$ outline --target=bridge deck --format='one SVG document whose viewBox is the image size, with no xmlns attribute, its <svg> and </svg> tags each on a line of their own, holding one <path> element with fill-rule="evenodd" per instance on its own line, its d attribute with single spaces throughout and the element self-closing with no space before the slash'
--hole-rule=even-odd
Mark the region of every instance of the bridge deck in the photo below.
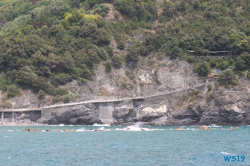
<svg viewBox="0 0 250 166">
<path fill-rule="evenodd" d="M 31 108 L 29 109 L 8 109 L 0 110 L 0 112 L 23 112 L 36 111 L 40 111 L 43 109 L 41 108 Z"/>
</svg>

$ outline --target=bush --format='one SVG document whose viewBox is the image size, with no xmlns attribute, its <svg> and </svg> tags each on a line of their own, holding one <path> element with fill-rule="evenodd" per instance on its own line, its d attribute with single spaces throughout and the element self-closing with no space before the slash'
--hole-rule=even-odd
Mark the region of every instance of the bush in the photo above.
<svg viewBox="0 0 250 166">
<path fill-rule="evenodd" d="M 186 60 L 187 60 L 188 63 L 197 63 L 198 62 L 197 58 L 196 58 L 193 56 L 187 56 Z"/>
<path fill-rule="evenodd" d="M 200 64 L 197 64 L 194 69 L 194 72 L 198 73 L 198 76 L 202 77 L 206 77 L 211 71 L 211 69 L 209 65 L 205 62 L 204 62 Z"/>
<path fill-rule="evenodd" d="M 217 68 L 223 70 L 227 69 L 229 66 L 229 62 L 225 60 L 226 61 L 223 61 L 217 65 Z"/>
<path fill-rule="evenodd" d="M 0 89 L 3 93 L 6 89 L 6 80 L 4 78 L 0 77 Z"/>
<path fill-rule="evenodd" d="M 70 100 L 69 96 L 68 95 L 64 95 L 63 97 L 62 95 L 62 99 L 64 103 L 68 103 Z"/>
<path fill-rule="evenodd" d="M 250 69 L 249 65 L 250 61 L 250 54 L 245 54 L 240 56 L 239 56 L 236 61 L 235 66 L 235 70 L 237 70 L 241 71 Z"/>
<path fill-rule="evenodd" d="M 20 93 L 17 86 L 15 85 L 10 85 L 8 88 L 8 96 L 7 94 L 8 98 L 12 98 L 20 94 Z"/>
<path fill-rule="evenodd" d="M 202 91 L 196 90 L 192 92 L 191 96 L 196 96 L 197 98 L 198 94 Z"/>
<path fill-rule="evenodd" d="M 139 60 L 138 56 L 139 54 L 137 49 L 133 47 L 131 47 L 128 49 L 128 53 L 126 59 L 127 62 L 132 61 L 138 61 Z"/>
<path fill-rule="evenodd" d="M 125 46 L 123 42 L 121 41 L 117 43 L 117 48 L 121 50 L 124 50 Z"/>
<path fill-rule="evenodd" d="M 79 82 L 77 82 L 81 85 L 87 85 L 87 80 L 83 78 L 80 78 Z"/>
<path fill-rule="evenodd" d="M 139 49 L 139 51 L 140 55 L 145 56 L 149 55 L 148 54 L 148 51 L 146 47 L 145 46 L 141 46 Z"/>
<path fill-rule="evenodd" d="M 106 62 L 108 63 L 104 63 L 105 69 L 106 72 L 109 73 L 110 73 L 112 69 L 111 64 L 110 62 Z"/>
<path fill-rule="evenodd" d="M 236 77 L 232 71 L 231 70 L 227 70 L 225 71 L 220 75 L 219 76 L 217 80 L 219 84 L 219 85 L 224 86 L 227 88 L 231 88 L 229 87 L 237 85 Z"/>
<path fill-rule="evenodd" d="M 52 99 L 52 103 L 54 104 L 60 102 L 62 100 L 60 98 L 54 97 Z"/>
<path fill-rule="evenodd" d="M 120 55 L 116 55 L 112 58 L 112 62 L 111 63 L 114 68 L 121 68 L 122 66 L 122 62 L 123 60 L 121 56 Z"/>
<path fill-rule="evenodd" d="M 208 92 L 212 90 L 212 85 L 210 84 L 207 85 L 208 91 Z"/>
<path fill-rule="evenodd" d="M 60 88 L 56 88 L 55 90 L 57 95 L 58 95 L 62 96 L 67 94 L 67 91 L 64 89 Z"/>
<path fill-rule="evenodd" d="M 107 46 L 106 48 L 105 46 L 105 49 L 110 58 L 113 57 L 113 53 L 114 55 L 113 50 L 111 47 Z"/>
<path fill-rule="evenodd" d="M 74 93 L 70 93 L 68 96 L 70 100 L 71 101 L 75 99 L 76 98 L 76 94 Z"/>
<path fill-rule="evenodd" d="M 38 94 L 38 98 L 40 99 L 44 99 L 46 94 L 43 90 L 40 90 Z"/>
<path fill-rule="evenodd" d="M 42 86 L 42 90 L 48 94 L 54 96 L 58 95 L 57 94 L 56 89 L 54 86 L 50 85 L 47 83 L 46 83 Z"/>
<path fill-rule="evenodd" d="M 12 106 L 12 104 L 8 101 L 7 100 L 3 102 L 2 105 L 3 108 L 11 108 Z"/>
<path fill-rule="evenodd" d="M 52 80 L 52 84 L 56 86 L 61 85 L 63 85 L 67 83 L 68 82 L 72 81 L 72 79 L 71 75 L 63 73 L 60 73 L 60 74 L 53 76 Z"/>
</svg>

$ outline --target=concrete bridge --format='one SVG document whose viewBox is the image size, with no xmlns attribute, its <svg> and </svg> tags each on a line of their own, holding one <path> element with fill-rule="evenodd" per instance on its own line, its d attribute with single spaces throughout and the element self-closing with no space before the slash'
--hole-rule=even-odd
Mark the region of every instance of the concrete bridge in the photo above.
<svg viewBox="0 0 250 166">
<path fill-rule="evenodd" d="M 191 90 L 195 90 L 200 88 L 206 85 L 206 83 L 199 85 L 190 88 L 179 90 L 177 90 L 165 93 L 160 93 L 155 95 L 143 96 L 132 97 L 122 98 L 107 99 L 97 100 L 93 100 L 78 102 L 69 103 L 65 104 L 56 104 L 54 105 L 37 108 L 32 108 L 14 109 L 6 109 L 0 110 L 1 114 L 1 118 L 2 120 L 5 118 L 12 118 L 13 121 L 15 118 L 15 114 L 18 114 L 28 112 L 40 112 L 45 109 L 52 108 L 56 108 L 68 106 L 72 106 L 84 104 L 93 103 L 111 103 L 124 101 L 129 100 L 134 100 L 150 98 L 159 96 L 168 95 L 169 95 L 186 91 Z"/>
</svg>

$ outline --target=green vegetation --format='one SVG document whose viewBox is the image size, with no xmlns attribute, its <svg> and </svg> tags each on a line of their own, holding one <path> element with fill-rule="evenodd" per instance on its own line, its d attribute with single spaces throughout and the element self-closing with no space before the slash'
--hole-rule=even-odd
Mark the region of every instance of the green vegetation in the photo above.
<svg viewBox="0 0 250 166">
<path fill-rule="evenodd" d="M 210 84 L 207 85 L 208 92 L 211 91 L 212 91 L 212 85 Z"/>
<path fill-rule="evenodd" d="M 57 87 L 73 80 L 79 80 L 79 83 L 86 84 L 87 80 L 93 80 L 95 67 L 100 64 L 104 64 L 106 72 L 111 72 L 112 68 L 121 68 L 124 64 L 132 61 L 136 63 L 142 58 L 159 53 L 170 57 L 183 59 L 194 64 L 194 70 L 199 76 L 206 77 L 212 69 L 231 70 L 238 72 L 249 70 L 250 54 L 250 4 L 246 1 L 224 0 L 219 1 L 215 0 L 175 0 L 165 1 L 161 4 L 155 0 L 30 0 L 1 0 L 0 5 L 0 89 L 8 92 L 8 97 L 13 97 L 19 94 L 18 87 L 32 88 L 42 99 L 45 93 L 55 96 L 60 96 L 65 103 L 71 100 L 66 91 Z M 227 60 L 220 58 L 211 58 L 197 59 L 187 54 L 187 50 L 191 50 L 200 55 L 208 55 L 210 51 L 229 51 L 235 58 Z M 111 21 L 105 21 L 111 10 L 110 6 L 114 6 L 115 20 Z M 229 78 L 228 82 L 219 85 L 235 85 L 235 80 L 223 75 L 218 80 Z M 118 51 L 125 50 L 124 54 L 114 52 L 111 48 L 111 41 L 116 43 Z M 141 37 L 130 42 L 138 32 Z M 57 97 L 52 102 L 57 101 Z"/>
<path fill-rule="evenodd" d="M 8 101 L 7 100 L 3 102 L 2 105 L 3 108 L 12 108 L 12 104 Z"/>
<path fill-rule="evenodd" d="M 208 75 L 211 71 L 211 69 L 209 65 L 207 64 L 209 63 L 204 62 L 202 63 L 198 63 L 194 68 L 194 72 L 198 73 L 199 76 L 204 77 Z"/>
<path fill-rule="evenodd" d="M 105 71 L 108 73 L 110 73 L 112 69 L 111 63 L 109 62 L 108 62 L 104 64 L 105 68 Z"/>
<path fill-rule="evenodd" d="M 14 85 L 10 85 L 8 88 L 8 98 L 11 98 L 16 96 L 20 94 L 20 93 L 17 86 L 13 84 Z"/>
<path fill-rule="evenodd" d="M 6 80 L 2 77 L 0 77 L 0 89 L 3 93 L 6 89 Z"/>
<path fill-rule="evenodd" d="M 38 94 L 38 98 L 40 99 L 44 99 L 46 94 L 45 93 L 44 91 L 40 90 Z"/>
<path fill-rule="evenodd" d="M 121 68 L 122 66 L 123 59 L 122 58 L 120 55 L 116 55 L 112 58 L 112 62 L 111 63 L 114 68 Z"/>
<path fill-rule="evenodd" d="M 236 77 L 235 76 L 233 72 L 229 70 L 224 71 L 221 75 L 220 75 L 218 79 L 218 83 L 222 86 L 224 86 L 228 88 L 232 86 L 237 85 Z"/>
</svg>

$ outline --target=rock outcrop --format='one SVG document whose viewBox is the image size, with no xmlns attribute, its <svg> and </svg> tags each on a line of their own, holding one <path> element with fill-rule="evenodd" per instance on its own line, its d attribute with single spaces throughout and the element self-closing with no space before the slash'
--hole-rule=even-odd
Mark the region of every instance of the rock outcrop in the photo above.
<svg viewBox="0 0 250 166">
<path fill-rule="evenodd" d="M 203 95 L 199 95 L 192 97 L 193 91 L 189 92 L 185 92 L 142 99 L 137 99 L 113 102 L 86 104 L 75 106 L 62 107 L 46 109 L 42 110 L 41 117 L 38 121 L 39 123 L 52 124 L 59 124 L 90 125 L 95 123 L 104 124 L 122 125 L 131 124 L 137 122 L 144 122 L 144 124 L 153 125 L 177 125 L 181 126 L 188 125 L 209 125 L 213 124 L 220 125 L 250 125 L 250 95 L 242 92 L 240 95 L 231 92 L 222 94 L 216 93 L 211 93 L 212 97 L 208 97 L 210 101 Z M 192 96 L 188 100 L 181 103 L 183 96 Z"/>
</svg>

